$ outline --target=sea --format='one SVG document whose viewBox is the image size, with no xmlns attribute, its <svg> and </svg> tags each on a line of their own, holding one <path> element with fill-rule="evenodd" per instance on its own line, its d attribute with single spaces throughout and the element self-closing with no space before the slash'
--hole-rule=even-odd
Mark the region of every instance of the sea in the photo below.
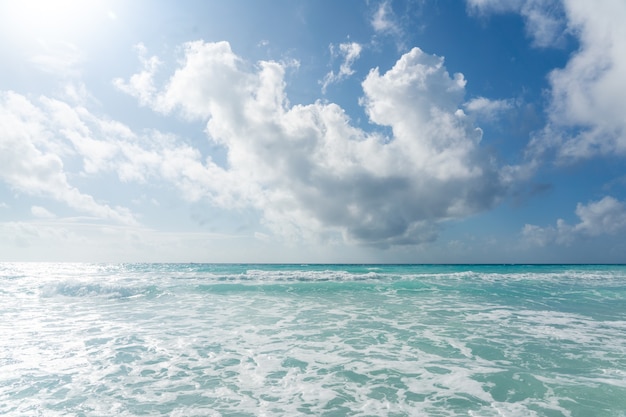
<svg viewBox="0 0 626 417">
<path fill-rule="evenodd" d="M 367 265 L 0 263 L 0 416 L 389 416 L 626 417 L 626 265 Z"/>
</svg>

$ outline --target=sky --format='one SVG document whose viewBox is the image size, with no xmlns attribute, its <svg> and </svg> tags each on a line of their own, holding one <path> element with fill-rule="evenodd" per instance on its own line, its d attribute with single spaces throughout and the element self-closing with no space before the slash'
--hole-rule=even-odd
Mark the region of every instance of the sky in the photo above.
<svg viewBox="0 0 626 417">
<path fill-rule="evenodd" d="M 134 0 L 0 0 L 0 261 L 364 263 L 626 263 L 626 3 L 622 0 L 235 0 Z"/>
</svg>

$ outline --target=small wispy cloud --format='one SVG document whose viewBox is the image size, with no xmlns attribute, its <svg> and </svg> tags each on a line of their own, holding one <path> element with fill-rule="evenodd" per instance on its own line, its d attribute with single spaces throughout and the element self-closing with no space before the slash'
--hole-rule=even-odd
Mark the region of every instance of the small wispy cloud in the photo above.
<svg viewBox="0 0 626 417">
<path fill-rule="evenodd" d="M 372 17 L 370 22 L 372 26 L 376 32 L 397 33 L 400 31 L 395 15 L 392 9 L 389 1 L 383 1 L 378 7 Z"/>
<path fill-rule="evenodd" d="M 514 13 L 519 13 L 525 20 L 526 31 L 528 35 L 532 40 L 534 46 L 539 47 L 548 47 L 562 44 L 566 28 L 566 21 L 563 3 L 568 3 L 557 0 L 466 0 L 468 12 L 475 15 L 486 16 L 491 14 Z"/>
<path fill-rule="evenodd" d="M 80 64 L 82 60 L 82 55 L 78 47 L 72 43 L 59 41 L 44 41 L 40 40 L 40 52 L 31 56 L 30 60 L 39 70 L 64 77 L 64 78 L 80 76 Z"/>
<path fill-rule="evenodd" d="M 34 216 L 38 218 L 45 219 L 49 219 L 54 218 L 57 216 L 45 208 L 40 206 L 32 206 L 31 209 L 31 213 Z"/>
<path fill-rule="evenodd" d="M 325 94 L 328 85 L 339 82 L 351 76 L 355 72 L 352 66 L 359 57 L 362 51 L 362 47 L 360 43 L 352 42 L 350 43 L 343 43 L 339 45 L 338 52 L 332 43 L 330 46 L 331 55 L 343 57 L 343 61 L 337 73 L 333 71 L 327 73 L 322 82 L 322 90 Z"/>
<path fill-rule="evenodd" d="M 483 97 L 478 97 L 473 99 L 472 99 L 464 104 L 465 109 L 471 114 L 479 115 L 481 119 L 488 120 L 493 120 L 501 113 L 513 108 L 513 100 L 493 100 Z"/>
<path fill-rule="evenodd" d="M 113 85 L 121 91 L 138 98 L 141 105 L 146 105 L 152 101 L 156 88 L 154 85 L 154 77 L 161 63 L 159 59 L 155 56 L 147 57 L 147 49 L 143 43 L 137 43 L 134 47 L 138 54 L 138 56 L 143 67 L 142 71 L 133 75 L 127 82 L 120 78 L 113 79 Z"/>
<path fill-rule="evenodd" d="M 400 18 L 396 14 L 393 9 L 390 0 L 385 0 L 379 4 L 371 16 L 370 23 L 376 34 L 393 38 L 396 44 L 398 51 L 406 51 L 407 47 L 406 40 L 406 33 L 404 29 Z"/>
</svg>

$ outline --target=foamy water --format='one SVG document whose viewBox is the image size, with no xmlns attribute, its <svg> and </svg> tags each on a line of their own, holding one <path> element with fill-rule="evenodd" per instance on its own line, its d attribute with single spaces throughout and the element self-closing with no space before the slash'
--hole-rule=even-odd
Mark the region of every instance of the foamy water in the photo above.
<svg viewBox="0 0 626 417">
<path fill-rule="evenodd" d="M 297 416 L 626 416 L 626 266 L 498 266 L 204 265 L 180 264 L 164 265 L 16 264 L 0 263 L 0 414 L 20 416 Z"/>
</svg>

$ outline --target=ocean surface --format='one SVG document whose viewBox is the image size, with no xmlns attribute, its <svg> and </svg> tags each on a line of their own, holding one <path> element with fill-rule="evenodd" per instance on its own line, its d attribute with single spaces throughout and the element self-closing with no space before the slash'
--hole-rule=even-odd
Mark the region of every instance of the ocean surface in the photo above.
<svg viewBox="0 0 626 417">
<path fill-rule="evenodd" d="M 517 416 L 626 417 L 626 266 L 518 265 L 295 265 L 0 263 L 0 416 Z"/>
</svg>

